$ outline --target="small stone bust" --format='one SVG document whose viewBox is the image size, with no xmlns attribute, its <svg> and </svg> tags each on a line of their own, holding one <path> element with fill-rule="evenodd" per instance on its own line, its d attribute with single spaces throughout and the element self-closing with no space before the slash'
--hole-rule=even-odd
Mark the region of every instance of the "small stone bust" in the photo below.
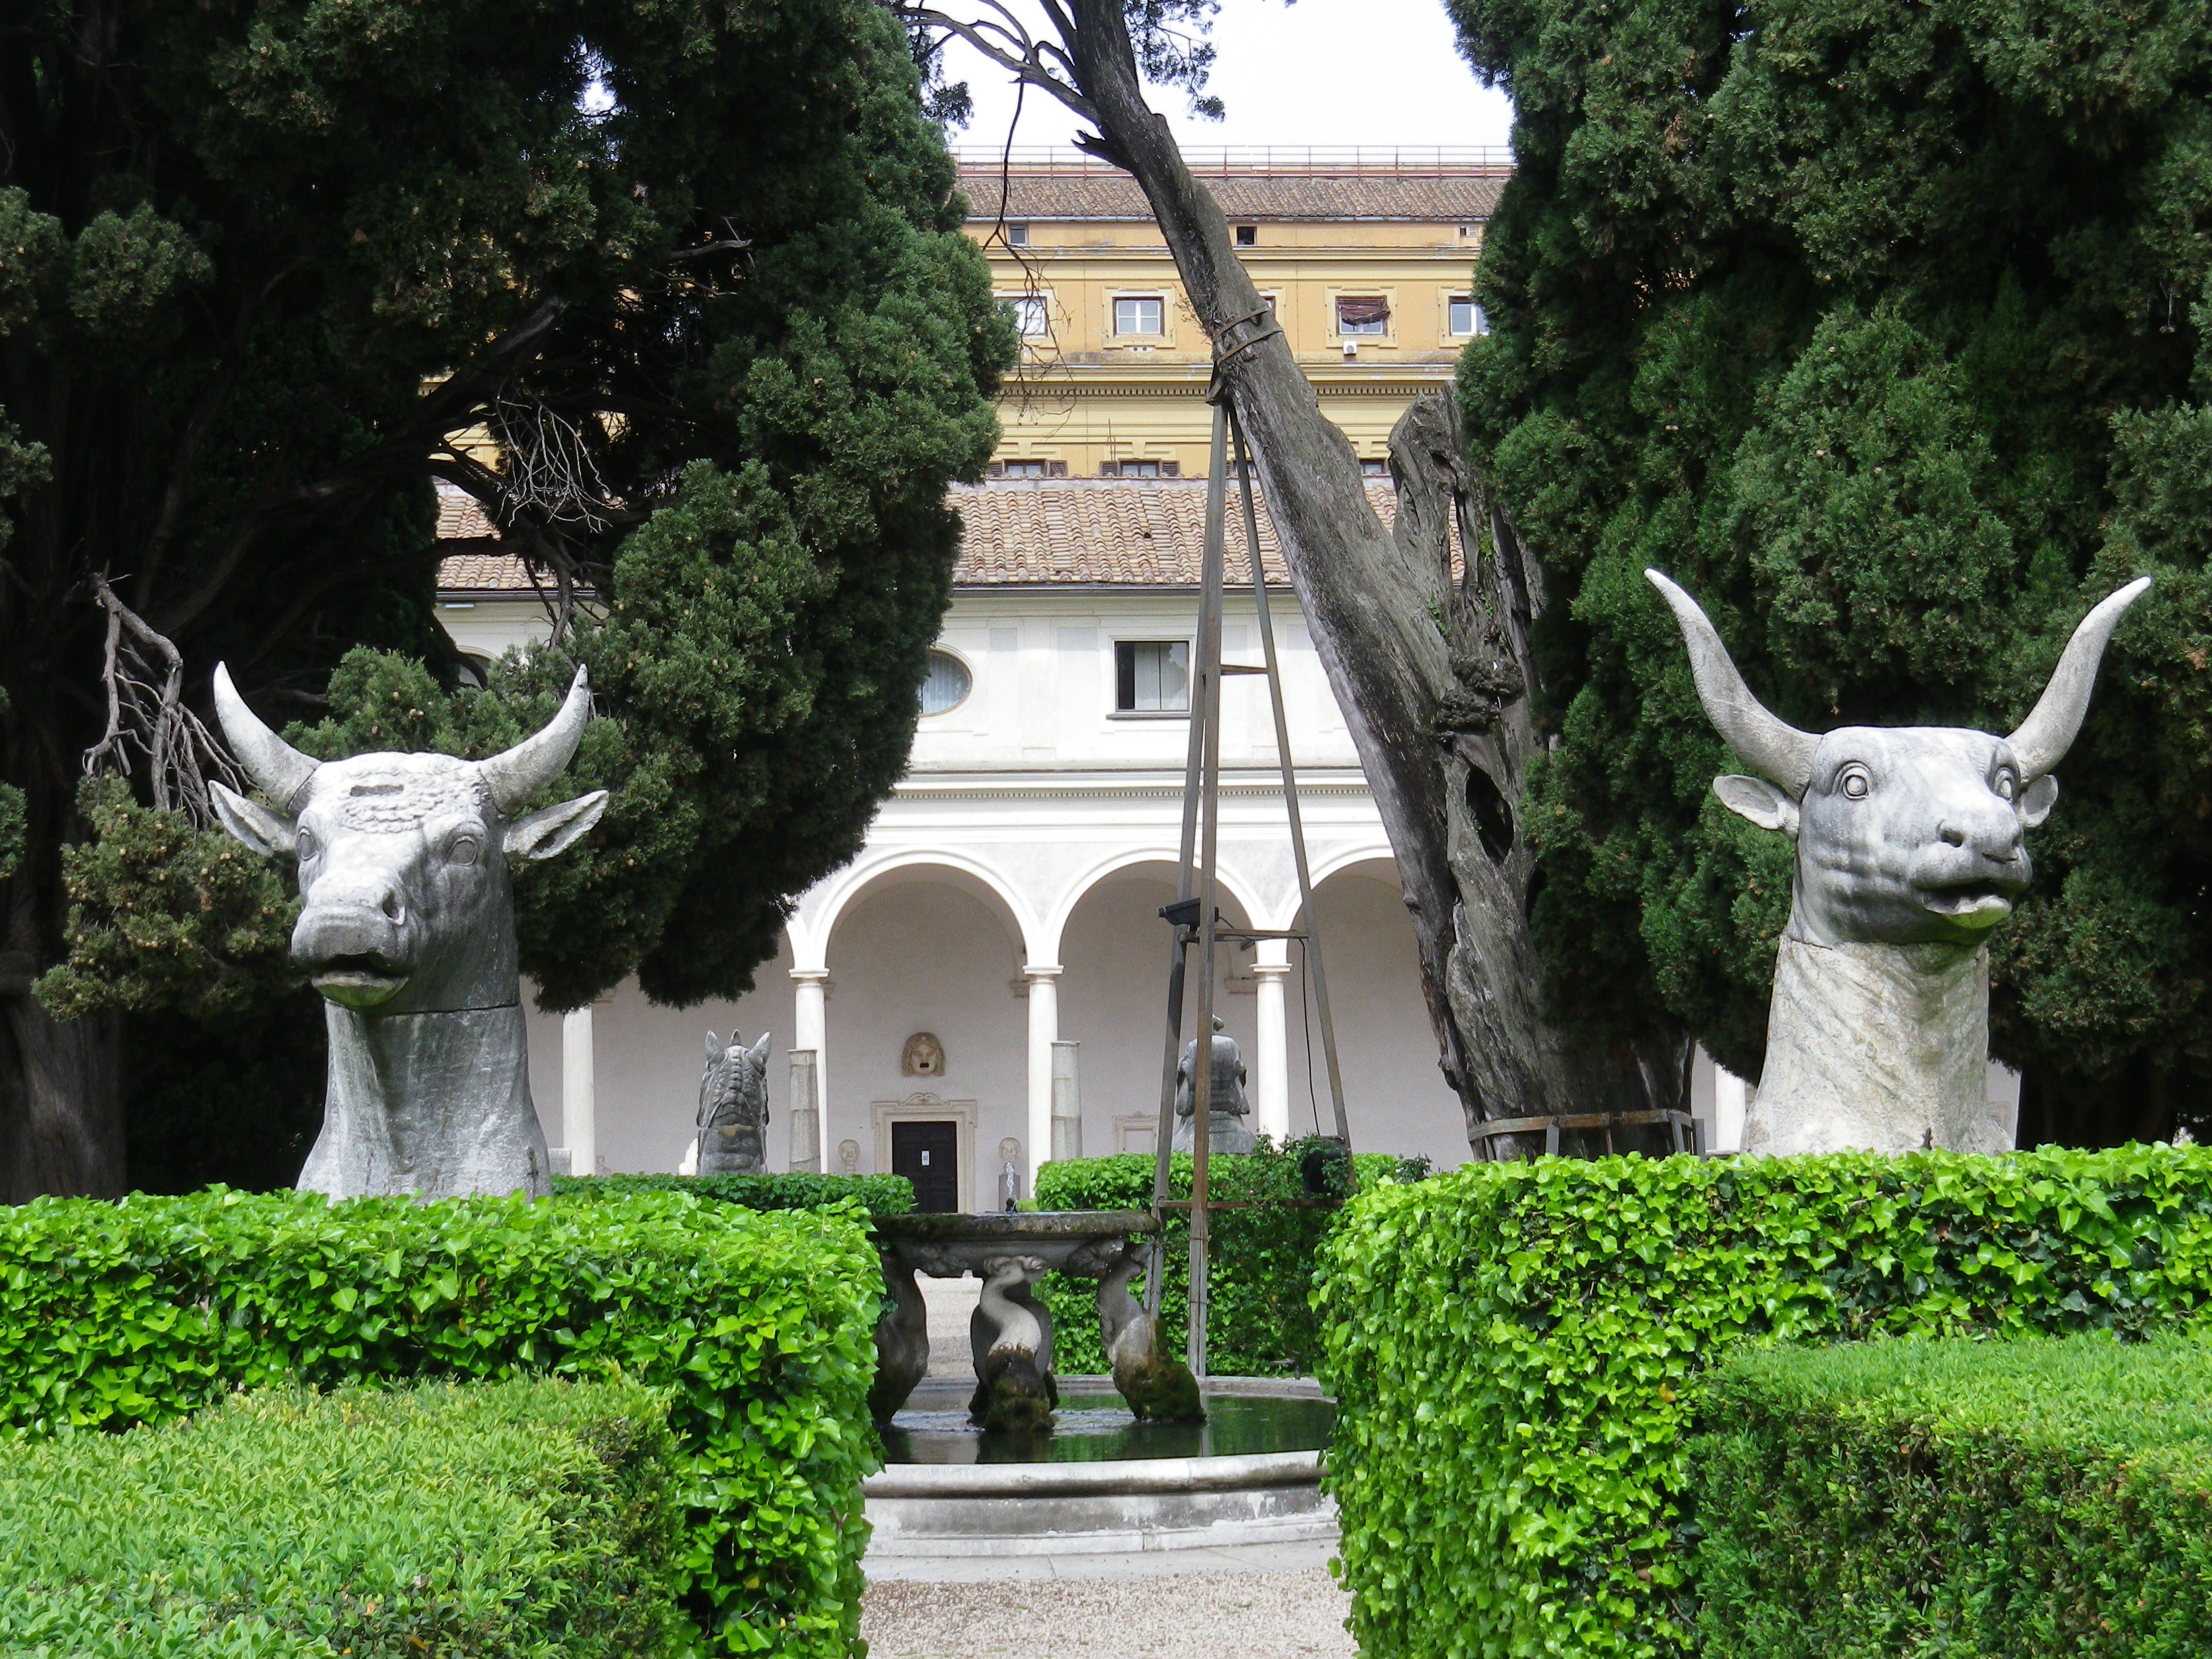
<svg viewBox="0 0 2212 1659">
<path fill-rule="evenodd" d="M 705 1035 L 705 1066 L 699 1094 L 696 1172 L 701 1175 L 760 1173 L 765 1170 L 764 1133 L 769 1120 L 766 1068 L 770 1038 L 766 1032 L 750 1049 L 742 1046 L 734 1031 L 726 1047 L 712 1030 Z"/>
<path fill-rule="evenodd" d="M 1245 1122 L 1250 1109 L 1245 1093 L 1247 1073 L 1237 1042 L 1223 1034 L 1224 1022 L 1215 1017 L 1210 1051 L 1212 1070 L 1209 1107 L 1209 1152 L 1215 1153 L 1246 1153 L 1255 1149 L 1256 1139 Z M 1176 1085 L 1177 1121 L 1172 1149 L 1185 1152 L 1194 1151 L 1195 1081 L 1198 1041 L 1194 1036 L 1185 1047 L 1178 1066 Z"/>
<path fill-rule="evenodd" d="M 918 1077 L 936 1077 L 944 1075 L 945 1066 L 945 1051 L 939 1040 L 934 1034 L 925 1031 L 915 1033 L 905 1042 L 902 1058 L 902 1075 Z"/>
</svg>

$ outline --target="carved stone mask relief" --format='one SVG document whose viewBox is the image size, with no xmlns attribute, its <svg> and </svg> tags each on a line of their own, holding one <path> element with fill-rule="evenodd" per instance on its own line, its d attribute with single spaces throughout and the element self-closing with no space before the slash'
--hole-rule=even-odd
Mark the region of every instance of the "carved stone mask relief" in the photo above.
<svg viewBox="0 0 2212 1659">
<path fill-rule="evenodd" d="M 945 1051 L 939 1039 L 930 1032 L 918 1032 L 909 1036 L 904 1046 L 902 1060 L 902 1075 L 915 1077 L 942 1077 L 945 1069 Z"/>
</svg>

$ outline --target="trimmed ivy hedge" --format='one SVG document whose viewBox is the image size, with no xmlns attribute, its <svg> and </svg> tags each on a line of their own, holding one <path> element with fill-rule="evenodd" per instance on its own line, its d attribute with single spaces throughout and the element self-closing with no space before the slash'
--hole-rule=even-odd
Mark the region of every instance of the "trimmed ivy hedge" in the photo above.
<svg viewBox="0 0 2212 1659">
<path fill-rule="evenodd" d="M 82 1659 L 418 1659 L 424 1652 L 503 1659 L 675 1655 L 696 1639 L 673 1604 L 669 1577 L 684 1538 L 678 1455 L 661 1397 L 634 1384 L 574 1384 L 542 1379 L 461 1387 L 435 1383 L 398 1393 L 277 1391 L 229 1398 L 185 1420 L 124 1435 L 83 1434 L 15 1450 L 0 1469 L 0 1653 Z"/>
<path fill-rule="evenodd" d="M 901 1215 L 913 1212 L 915 1203 L 911 1181 L 899 1175 L 848 1176 L 794 1172 L 777 1174 L 691 1176 L 626 1174 L 579 1177 L 556 1176 L 552 1182 L 556 1194 L 566 1198 L 599 1198 L 653 1192 L 680 1193 L 759 1211 L 815 1209 L 849 1201 L 859 1202 L 872 1216 Z"/>
<path fill-rule="evenodd" d="M 2190 1317 L 2212 1297 L 2212 1149 L 2137 1146 L 2100 1153 L 2047 1150 L 1995 1158 L 1938 1153 L 1733 1160 L 1614 1158 L 1472 1165 L 1413 1186 L 1382 1185 L 1357 1196 L 1324 1246 L 1316 1304 L 1326 1348 L 1321 1375 L 1340 1402 L 1328 1482 L 1340 1506 L 1355 1634 L 1369 1659 L 1569 1655 L 1637 1659 L 1696 1650 L 1682 1498 L 1690 1480 L 1685 1435 L 1701 1400 L 1704 1371 L 1744 1340 L 2102 1329 L 2137 1337 Z"/>
<path fill-rule="evenodd" d="M 1949 1659 L 2201 1659 L 2212 1644 L 2212 1344 L 2167 1336 L 2131 1346 L 2094 1336 L 2006 1341 L 1895 1341 L 1749 1352 L 1723 1366 L 1707 1384 L 1705 1414 L 1713 1431 L 1690 1443 L 1692 1512 L 1705 1534 L 1694 1555 L 1705 1651 L 1734 1659 L 1873 1659 L 1939 1653 Z"/>
<path fill-rule="evenodd" d="M 1210 1212 L 1208 1370 L 1217 1375 L 1311 1375 L 1321 1349 L 1310 1296 L 1319 1245 L 1339 1212 L 1288 1202 L 1309 1199 L 1304 1170 L 1309 1156 L 1315 1158 L 1324 1198 L 1343 1198 L 1343 1165 L 1334 1140 L 1307 1139 L 1278 1149 L 1263 1139 L 1258 1152 L 1209 1158 L 1209 1197 L 1257 1204 L 1256 1207 Z M 1151 1155 L 1127 1154 L 1046 1164 L 1036 1174 L 1036 1202 L 1040 1210 L 1146 1209 L 1152 1200 L 1156 1162 Z M 1042 1281 L 1040 1295 L 1053 1314 L 1055 1370 L 1066 1374 L 1100 1373 L 1108 1370 L 1097 1316 L 1095 1281 L 1051 1275 Z M 1180 1331 L 1188 1322 L 1188 1227 L 1187 1213 L 1170 1212 L 1166 1219 L 1163 1322 L 1166 1331 Z M 1384 1155 L 1363 1154 L 1353 1159 L 1361 1183 L 1391 1176 L 1418 1177 L 1426 1167 Z M 1194 1178 L 1190 1154 L 1171 1154 L 1171 1196 L 1187 1200 Z M 1164 1345 L 1179 1356 L 1182 1345 L 1178 1336 Z"/>
<path fill-rule="evenodd" d="M 234 1390 L 276 1384 L 399 1386 L 426 1376 L 480 1380 L 544 1371 L 585 1380 L 621 1376 L 668 1392 L 671 1427 L 684 1451 L 687 1537 L 676 1568 L 680 1603 L 724 1651 L 843 1656 L 855 1638 L 864 1539 L 860 1484 L 879 1455 L 866 1405 L 882 1284 L 865 1217 L 857 1206 L 767 1214 L 678 1194 L 646 1194 L 578 1203 L 476 1198 L 419 1206 L 405 1199 L 329 1201 L 312 1193 L 246 1194 L 216 1188 L 185 1197 L 36 1201 L 0 1212 L 0 1431 L 43 1437 L 172 1420 Z"/>
</svg>

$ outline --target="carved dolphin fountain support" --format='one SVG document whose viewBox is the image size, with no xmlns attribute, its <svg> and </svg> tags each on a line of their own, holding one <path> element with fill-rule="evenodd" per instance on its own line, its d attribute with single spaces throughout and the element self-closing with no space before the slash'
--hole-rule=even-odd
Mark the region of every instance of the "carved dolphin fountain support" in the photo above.
<svg viewBox="0 0 2212 1659">
<path fill-rule="evenodd" d="M 2036 708 L 2008 738 L 1963 728 L 1844 726 L 1818 736 L 1788 726 L 1753 697 L 1703 611 L 1676 583 L 1647 570 L 1681 627 L 1703 707 L 1728 745 L 1758 775 L 1717 777 L 1714 791 L 1733 811 L 1796 842 L 1792 909 L 1778 949 L 1764 1072 L 1745 1126 L 1744 1150 L 1776 1155 L 1844 1149 L 2008 1151 L 2008 1136 L 1991 1121 L 1986 1100 L 1990 930 L 2005 919 L 2033 873 L 2023 833 L 2042 823 L 2057 798 L 2054 770 L 2080 731 L 2105 647 L 2124 611 L 2151 584 L 2142 577 L 2105 599 L 2079 624 Z"/>
<path fill-rule="evenodd" d="M 325 998 L 330 1053 L 325 1124 L 297 1185 L 335 1197 L 410 1194 L 423 1198 L 550 1190 L 547 1148 L 529 1091 L 509 859 L 553 857 L 597 823 L 609 797 L 599 790 L 522 817 L 522 805 L 568 765 L 591 715 L 587 676 L 580 667 L 563 705 L 546 728 L 502 754 L 476 763 L 436 754 L 375 753 L 321 763 L 295 750 L 249 710 L 221 665 L 213 676 L 216 709 L 232 753 L 274 810 L 214 784 L 215 807 L 227 830 L 258 853 L 297 858 L 302 907 L 291 951 Z"/>
</svg>

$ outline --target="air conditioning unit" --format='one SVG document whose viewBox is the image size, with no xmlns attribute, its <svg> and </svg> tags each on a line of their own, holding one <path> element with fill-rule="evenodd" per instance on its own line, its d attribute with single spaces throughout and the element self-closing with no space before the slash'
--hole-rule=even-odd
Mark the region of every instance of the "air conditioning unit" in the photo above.
<svg viewBox="0 0 2212 1659">
<path fill-rule="evenodd" d="M 1355 340 L 1347 339 L 1343 342 L 1343 356 L 1347 360 L 1356 358 L 1358 352 L 1358 343 Z"/>
</svg>

